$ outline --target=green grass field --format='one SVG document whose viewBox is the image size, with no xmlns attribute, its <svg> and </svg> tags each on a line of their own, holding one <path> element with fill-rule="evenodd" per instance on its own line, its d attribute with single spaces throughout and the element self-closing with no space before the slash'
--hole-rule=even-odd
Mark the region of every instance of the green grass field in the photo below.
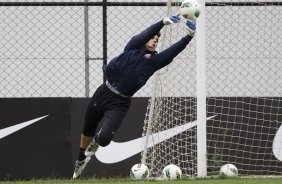
<svg viewBox="0 0 282 184">
<path fill-rule="evenodd" d="M 176 181 L 157 181 L 153 180 L 145 181 L 134 181 L 130 179 L 98 179 L 76 180 L 57 180 L 49 179 L 51 180 L 46 179 L 42 180 L 19 181 L 0 181 L 0 184 L 58 184 L 66 184 L 70 183 L 79 184 L 105 184 L 109 183 L 109 184 L 113 183 L 120 184 L 128 184 L 132 183 L 137 184 L 167 184 L 171 183 L 182 184 L 282 184 L 282 178 L 233 178 L 231 179 L 192 179 Z"/>
</svg>

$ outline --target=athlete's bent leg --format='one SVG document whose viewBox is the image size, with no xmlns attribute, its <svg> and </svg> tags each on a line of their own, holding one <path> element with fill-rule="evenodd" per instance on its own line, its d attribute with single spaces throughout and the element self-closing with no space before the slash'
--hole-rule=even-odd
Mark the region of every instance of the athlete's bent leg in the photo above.
<svg viewBox="0 0 282 184">
<path fill-rule="evenodd" d="M 83 131 L 80 138 L 80 146 L 78 159 L 75 163 L 75 168 L 73 176 L 74 179 L 78 178 L 82 173 L 85 168 L 91 159 L 90 156 L 85 155 L 85 152 L 88 146 L 92 141 L 95 134 L 95 132 L 99 123 L 103 116 L 103 114 L 95 104 L 99 102 L 96 101 L 100 99 L 95 97 L 95 93 L 89 104 L 86 112 L 84 124 Z"/>
<path fill-rule="evenodd" d="M 114 109 L 106 112 L 102 121 L 102 126 L 99 132 L 95 137 L 95 141 L 101 146 L 104 147 L 110 144 L 111 141 L 115 135 L 119 128 L 127 112 L 128 108 L 124 108 L 120 109 Z"/>
</svg>

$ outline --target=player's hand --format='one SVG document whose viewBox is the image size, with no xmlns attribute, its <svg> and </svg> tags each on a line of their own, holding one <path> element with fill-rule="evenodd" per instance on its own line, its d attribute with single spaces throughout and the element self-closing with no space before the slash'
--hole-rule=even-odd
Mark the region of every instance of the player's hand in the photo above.
<svg viewBox="0 0 282 184">
<path fill-rule="evenodd" d="M 178 16 L 171 16 L 167 17 L 163 19 L 163 23 L 166 25 L 170 25 L 171 24 L 180 22 L 180 17 Z"/>
<path fill-rule="evenodd" d="M 185 28 L 187 32 L 188 35 L 192 37 L 194 36 L 196 30 L 196 26 L 195 22 L 194 22 L 190 20 L 186 20 L 185 24 Z"/>
</svg>

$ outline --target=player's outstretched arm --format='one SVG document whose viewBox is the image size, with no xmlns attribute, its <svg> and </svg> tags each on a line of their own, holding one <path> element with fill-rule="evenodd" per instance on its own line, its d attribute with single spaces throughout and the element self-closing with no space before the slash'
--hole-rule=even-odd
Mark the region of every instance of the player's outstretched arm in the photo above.
<svg viewBox="0 0 282 184">
<path fill-rule="evenodd" d="M 157 69 L 159 69 L 167 65 L 172 62 L 172 61 L 178 54 L 184 50 L 189 43 L 193 37 L 195 33 L 196 29 L 196 24 L 189 20 L 186 20 L 185 23 L 185 30 L 187 34 L 187 36 L 183 37 L 183 38 L 155 56 L 156 58 L 156 65 Z"/>
<path fill-rule="evenodd" d="M 139 48 L 146 44 L 152 37 L 158 34 L 163 27 L 165 25 L 169 25 L 173 23 L 177 23 L 180 22 L 180 17 L 178 16 L 169 16 L 158 22 L 152 25 L 140 33 L 132 37 L 131 39 L 127 44 L 124 50 L 126 51 Z"/>
</svg>

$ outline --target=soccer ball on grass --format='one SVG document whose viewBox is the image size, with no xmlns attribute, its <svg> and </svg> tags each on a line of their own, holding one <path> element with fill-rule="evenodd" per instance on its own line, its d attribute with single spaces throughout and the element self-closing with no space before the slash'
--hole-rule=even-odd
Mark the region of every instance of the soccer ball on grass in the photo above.
<svg viewBox="0 0 282 184">
<path fill-rule="evenodd" d="M 171 165 L 168 165 L 164 168 L 162 172 L 163 176 L 163 179 L 168 180 L 180 180 L 182 177 L 182 173 L 181 169 L 177 166 L 173 164 L 169 164 Z"/>
<path fill-rule="evenodd" d="M 238 170 L 236 166 L 232 164 L 226 164 L 222 166 L 220 170 L 220 176 L 225 177 L 234 177 L 238 176 Z"/>
<path fill-rule="evenodd" d="M 197 0 L 184 0 L 181 4 L 180 9 L 180 13 L 184 18 L 194 21 L 199 17 L 200 13 L 200 5 Z"/>
<path fill-rule="evenodd" d="M 148 167 L 145 164 L 139 163 L 137 164 L 136 164 L 132 167 L 130 171 L 130 175 L 131 179 L 136 180 L 143 180 L 148 179 L 149 175 L 149 171 Z"/>
</svg>

